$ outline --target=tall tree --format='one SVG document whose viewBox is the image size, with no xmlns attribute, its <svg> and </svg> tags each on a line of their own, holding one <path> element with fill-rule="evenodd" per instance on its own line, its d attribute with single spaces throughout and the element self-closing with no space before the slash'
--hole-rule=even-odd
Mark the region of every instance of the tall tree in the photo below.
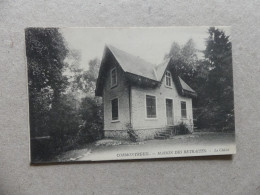
<svg viewBox="0 0 260 195">
<path fill-rule="evenodd" d="M 176 42 L 173 42 L 171 46 L 171 48 L 168 54 L 165 55 L 165 59 L 169 58 L 178 59 L 180 58 L 181 54 L 181 49 L 180 45 Z"/>
<path fill-rule="evenodd" d="M 84 125 L 82 126 L 81 133 L 91 135 L 92 139 L 93 140 L 101 138 L 103 135 L 103 106 L 101 98 L 97 97 L 95 97 L 95 93 L 96 83 L 101 62 L 98 58 L 95 58 L 89 61 L 89 70 L 85 71 L 77 78 L 78 84 L 79 89 L 83 91 L 84 94 L 85 92 L 85 96 L 82 100 L 80 112 L 82 116 L 83 122 L 84 120 Z"/>
<path fill-rule="evenodd" d="M 95 58 L 89 61 L 89 67 L 87 71 L 81 71 L 81 73 L 76 75 L 75 77 L 74 84 L 75 87 L 83 92 L 88 96 L 92 96 L 93 97 L 95 96 L 94 91 L 95 93 L 96 82 L 101 61 L 97 58 Z"/>
<path fill-rule="evenodd" d="M 165 58 L 171 58 L 173 63 L 171 68 L 174 68 L 175 73 L 181 77 L 183 79 L 192 87 L 194 87 L 194 81 L 193 79 L 196 72 L 196 69 L 198 65 L 197 49 L 195 48 L 195 44 L 193 40 L 191 39 L 184 44 L 186 45 L 181 46 L 177 43 L 175 42 L 174 41 L 172 45 L 169 53 L 165 55 Z"/>
<path fill-rule="evenodd" d="M 217 127 L 221 129 L 225 129 L 234 130 L 234 111 L 233 88 L 233 83 L 232 60 L 232 46 L 228 36 L 222 31 L 213 27 L 210 27 L 208 33 L 209 31 L 209 36 L 206 42 L 205 58 L 209 65 L 210 69 L 207 82 L 205 91 L 208 95 L 207 101 L 207 105 L 204 106 L 207 108 L 207 112 L 204 113 L 205 119 L 209 121 Z"/>
<path fill-rule="evenodd" d="M 91 138 L 91 141 L 102 137 L 103 125 L 103 109 L 102 102 L 101 98 L 95 97 L 95 93 L 96 82 L 101 61 L 97 57 L 89 61 L 89 68 L 85 71 L 81 69 L 78 65 L 79 53 L 75 51 L 71 51 L 68 57 L 70 62 L 69 64 L 71 85 L 69 89 L 70 93 L 74 95 L 74 101 L 80 97 L 79 110 L 78 110 L 82 120 L 82 124 L 80 124 L 79 133 L 80 137 L 85 138 L 83 139 Z"/>
<path fill-rule="evenodd" d="M 28 67 L 28 85 L 29 91 L 30 113 L 30 123 L 32 134 L 39 135 L 44 134 L 48 131 L 48 127 L 49 111 L 55 106 L 59 99 L 61 94 L 65 89 L 67 85 L 67 78 L 62 75 L 64 65 L 64 60 L 68 52 L 68 50 L 64 42 L 63 38 L 61 34 L 57 28 L 27 28 L 25 32 L 26 46 L 26 51 Z"/>
</svg>

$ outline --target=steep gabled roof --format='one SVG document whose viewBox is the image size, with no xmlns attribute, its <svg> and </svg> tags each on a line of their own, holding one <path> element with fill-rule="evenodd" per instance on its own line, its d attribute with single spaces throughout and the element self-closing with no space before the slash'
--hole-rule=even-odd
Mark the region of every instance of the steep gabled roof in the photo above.
<svg viewBox="0 0 260 195">
<path fill-rule="evenodd" d="M 126 52 L 109 45 L 105 47 L 104 54 L 101 64 L 96 86 L 96 90 L 95 92 L 97 96 L 102 96 L 102 90 L 101 90 L 104 80 L 104 76 L 102 75 L 105 70 L 104 64 L 105 64 L 104 59 L 108 51 L 110 51 L 114 58 L 122 69 L 126 74 L 128 79 L 132 81 L 136 80 L 139 85 L 145 82 L 151 85 L 155 86 L 161 82 L 167 68 L 172 61 L 169 59 L 164 60 L 160 65 L 155 65 L 144 60 L 139 57 L 134 56 Z M 176 75 L 173 79 L 177 87 L 179 94 L 185 96 L 196 97 L 196 92 L 187 85 L 180 77 Z"/>
<path fill-rule="evenodd" d="M 179 78 L 182 89 L 188 91 L 195 93 L 195 91 L 189 86 L 178 76 L 178 78 Z"/>
<path fill-rule="evenodd" d="M 170 58 L 169 58 L 165 60 L 160 64 L 155 67 L 155 69 L 158 81 L 161 81 L 163 77 L 167 67 L 168 67 L 169 61 L 170 63 Z"/>
<path fill-rule="evenodd" d="M 155 65 L 152 64 L 144 60 L 139 57 L 134 56 L 124 51 L 118 49 L 110 45 L 109 44 L 108 48 L 112 53 L 124 71 L 127 72 L 138 75 L 157 81 L 156 75 L 154 69 Z"/>
</svg>

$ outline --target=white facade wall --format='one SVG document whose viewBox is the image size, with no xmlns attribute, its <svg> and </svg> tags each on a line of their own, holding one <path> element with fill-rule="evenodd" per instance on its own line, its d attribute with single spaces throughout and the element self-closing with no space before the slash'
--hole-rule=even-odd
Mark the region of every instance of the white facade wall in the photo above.
<svg viewBox="0 0 260 195">
<path fill-rule="evenodd" d="M 130 123 L 129 102 L 129 90 L 124 74 L 123 70 L 118 66 L 116 66 L 117 69 L 117 86 L 112 88 L 111 87 L 110 76 L 111 72 L 109 71 L 106 76 L 105 80 L 105 84 L 103 88 L 103 94 L 104 114 L 104 130 L 125 130 L 127 125 L 125 124 Z M 118 108 L 119 112 L 119 114 L 118 121 L 112 121 L 112 111 L 111 100 L 115 98 L 118 98 L 119 104 Z M 114 68 L 115 66 L 111 66 L 110 70 Z"/>
<path fill-rule="evenodd" d="M 137 87 L 132 87 L 131 93 L 132 103 L 132 124 L 133 128 L 137 130 L 141 129 L 156 128 L 162 128 L 167 125 L 166 108 L 166 99 L 173 99 L 173 111 L 174 125 L 176 125 L 183 121 L 183 122 L 191 127 L 193 126 L 192 102 L 192 99 L 190 98 L 183 97 L 179 95 L 176 88 L 173 83 L 172 88 L 166 87 L 165 83 L 165 79 L 164 77 L 160 88 L 152 89 L 145 89 Z M 156 96 L 156 106 L 157 118 L 153 119 L 149 118 L 150 119 L 146 118 L 146 95 L 151 95 Z M 185 119 L 181 117 L 181 101 L 186 101 L 187 118 Z"/>
<path fill-rule="evenodd" d="M 139 139 L 153 139 L 154 135 L 158 132 L 163 131 L 167 125 L 166 108 L 166 99 L 173 99 L 173 111 L 174 125 L 177 125 L 184 121 L 192 131 L 193 124 L 192 99 L 180 96 L 178 92 L 172 79 L 172 87 L 170 88 L 165 85 L 165 79 L 164 77 L 161 86 L 154 89 L 146 89 L 134 86 L 130 87 L 131 93 L 129 93 L 129 84 L 128 84 L 123 71 L 118 65 L 111 65 L 111 71 L 115 66 L 117 69 L 117 86 L 112 88 L 111 89 L 110 71 L 106 75 L 103 90 L 104 116 L 104 129 L 105 137 L 122 138 L 128 138 L 127 129 L 127 125 L 131 122 L 133 129 L 137 132 Z M 146 109 L 146 95 L 151 95 L 156 96 L 156 118 L 147 118 Z M 112 121 L 112 111 L 111 100 L 118 97 L 119 105 L 118 109 L 119 111 L 119 116 L 118 121 Z M 187 118 L 181 118 L 181 101 L 186 101 L 186 106 Z M 130 115 L 130 109 L 131 111 L 131 118 Z M 132 106 L 130 107 L 130 101 Z"/>
</svg>

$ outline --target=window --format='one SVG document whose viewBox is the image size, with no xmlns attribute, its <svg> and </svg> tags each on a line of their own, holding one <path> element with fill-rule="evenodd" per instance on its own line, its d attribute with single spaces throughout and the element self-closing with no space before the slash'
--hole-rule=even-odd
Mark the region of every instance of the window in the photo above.
<svg viewBox="0 0 260 195">
<path fill-rule="evenodd" d="M 168 71 L 166 71 L 166 86 L 172 87 L 171 86 L 171 73 Z"/>
<path fill-rule="evenodd" d="M 156 97 L 154 96 L 146 95 L 146 104 L 147 118 L 156 118 Z"/>
<path fill-rule="evenodd" d="M 117 85 L 117 70 L 118 69 L 114 68 L 111 70 L 111 87 L 113 87 Z"/>
<path fill-rule="evenodd" d="M 186 102 L 182 101 L 181 102 L 181 114 L 182 118 L 187 118 L 186 104 Z"/>
<path fill-rule="evenodd" d="M 118 120 L 119 116 L 118 118 L 118 98 L 116 98 L 111 101 L 112 109 L 112 120 Z"/>
</svg>

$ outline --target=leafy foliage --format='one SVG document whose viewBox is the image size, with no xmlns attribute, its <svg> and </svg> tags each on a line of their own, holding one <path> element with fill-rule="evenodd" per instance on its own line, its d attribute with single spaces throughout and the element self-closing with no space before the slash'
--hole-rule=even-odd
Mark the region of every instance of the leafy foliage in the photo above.
<svg viewBox="0 0 260 195">
<path fill-rule="evenodd" d="M 80 61 L 81 57 L 79 52 L 75 50 L 68 50 L 65 42 L 59 30 L 55 28 L 28 28 L 25 33 L 26 35 L 26 49 L 28 68 L 28 85 L 29 91 L 30 119 L 32 160 L 40 159 L 46 160 L 54 155 L 73 147 L 77 147 L 82 144 L 101 138 L 103 134 L 103 118 L 102 101 L 94 96 L 94 89 L 100 63 L 98 59 L 91 60 L 89 64 L 89 70 L 85 71 L 79 68 Z M 40 138 L 45 135 L 44 139 Z"/>
<path fill-rule="evenodd" d="M 195 48 L 195 44 L 193 40 L 191 39 L 187 41 L 187 42 L 184 46 L 180 46 L 178 43 L 174 42 L 169 53 L 165 55 L 165 58 L 171 58 L 174 65 L 170 68 L 174 68 L 174 72 L 187 82 L 192 88 L 193 86 L 193 77 L 194 79 L 196 73 L 196 69 L 198 65 L 197 49 Z"/>
<path fill-rule="evenodd" d="M 200 128 L 213 128 L 221 131 L 225 130 L 234 131 L 234 111 L 233 88 L 232 61 L 232 46 L 228 36 L 226 36 L 224 32 L 213 27 L 208 30 L 209 36 L 206 41 L 206 48 L 203 52 L 205 57 L 201 59 L 197 58 L 198 49 L 197 51 L 193 41 L 189 40 L 183 47 L 174 42 L 169 53 L 164 58 L 172 58 L 173 63 L 171 67 L 175 72 L 178 75 L 194 89 L 198 94 L 198 98 L 193 101 L 194 107 L 194 117 L 197 121 L 196 125 Z"/>
<path fill-rule="evenodd" d="M 62 92 L 64 91 L 68 83 L 67 78 L 62 75 L 64 64 L 64 60 L 68 52 L 68 50 L 65 45 L 62 36 L 58 31 L 58 29 L 52 28 L 28 28 L 25 33 L 26 35 L 26 49 L 28 68 L 28 85 L 29 91 L 30 113 L 30 121 L 31 133 L 35 136 L 39 136 L 49 134 L 49 129 L 51 125 L 49 122 L 50 117 L 49 115 L 50 111 L 56 107 L 56 103 L 58 102 Z"/>
<path fill-rule="evenodd" d="M 209 36 L 206 42 L 206 49 L 204 52 L 205 56 L 205 60 L 209 66 L 208 77 L 206 81 L 204 99 L 204 109 L 202 109 L 202 113 L 200 121 L 202 125 L 209 123 L 220 129 L 225 130 L 234 130 L 234 108 L 233 89 L 232 54 L 232 46 L 229 40 L 229 36 L 226 36 L 224 32 L 213 27 L 209 29 Z"/>
<path fill-rule="evenodd" d="M 78 91 L 79 90 L 83 92 L 89 96 L 94 96 L 95 94 L 96 80 L 97 80 L 99 68 L 101 63 L 99 59 L 95 58 L 96 59 L 90 60 L 89 65 L 89 69 L 86 71 L 81 71 L 81 73 L 75 76 L 74 85 L 75 83 L 75 89 L 76 87 Z"/>
<path fill-rule="evenodd" d="M 136 142 L 137 142 L 138 138 L 138 136 L 133 129 L 131 124 L 130 123 L 126 123 L 128 124 L 125 124 L 127 131 L 127 133 L 131 141 Z"/>
<path fill-rule="evenodd" d="M 182 122 L 176 126 L 175 127 L 175 131 L 177 135 L 191 134 L 190 133 L 190 132 L 186 124 Z"/>
<path fill-rule="evenodd" d="M 103 106 L 102 102 L 100 98 L 86 97 L 82 100 L 80 112 L 83 120 L 84 120 L 81 130 L 79 133 L 85 135 L 90 135 L 92 140 L 100 139 L 103 138 Z"/>
<path fill-rule="evenodd" d="M 79 133 L 81 135 L 89 135 L 93 141 L 94 140 L 99 139 L 103 137 L 103 104 L 101 98 L 95 96 L 95 90 L 96 82 L 98 75 L 100 64 L 101 63 L 99 59 L 95 58 L 89 62 L 89 70 L 85 71 L 75 68 L 74 72 L 76 72 L 74 75 L 74 79 L 71 83 L 73 87 L 72 86 L 72 91 L 77 91 L 82 94 L 85 94 L 81 100 L 79 112 L 83 121 Z"/>
<path fill-rule="evenodd" d="M 89 62 L 89 69 L 85 71 L 80 68 L 81 55 L 79 51 L 75 50 L 69 50 L 59 30 L 55 28 L 29 28 L 25 30 L 26 40 L 26 49 L 28 68 L 28 78 L 30 121 L 31 137 L 36 139 L 31 139 L 32 155 L 33 159 L 37 154 L 39 158 L 44 159 L 51 157 L 50 154 L 56 154 L 66 150 L 71 147 L 74 148 L 86 143 L 103 137 L 103 107 L 101 99 L 96 97 L 94 93 L 100 65 L 100 60 L 96 58 Z M 231 43 L 223 31 L 213 28 L 209 28 L 209 36 L 206 42 L 205 59 L 199 59 L 197 55 L 199 51 L 197 50 L 193 40 L 191 39 L 183 46 L 173 43 L 170 51 L 164 58 L 172 58 L 174 71 L 190 85 L 198 94 L 198 98 L 194 100 L 195 110 L 194 114 L 199 128 L 213 128 L 209 124 L 213 125 L 217 130 L 234 130 L 234 123 L 232 61 Z M 132 140 L 137 139 L 130 126 L 128 132 Z M 180 125 L 181 132 L 187 132 L 187 129 L 182 125 Z M 38 138 L 43 136 L 47 138 L 40 141 Z"/>
</svg>

